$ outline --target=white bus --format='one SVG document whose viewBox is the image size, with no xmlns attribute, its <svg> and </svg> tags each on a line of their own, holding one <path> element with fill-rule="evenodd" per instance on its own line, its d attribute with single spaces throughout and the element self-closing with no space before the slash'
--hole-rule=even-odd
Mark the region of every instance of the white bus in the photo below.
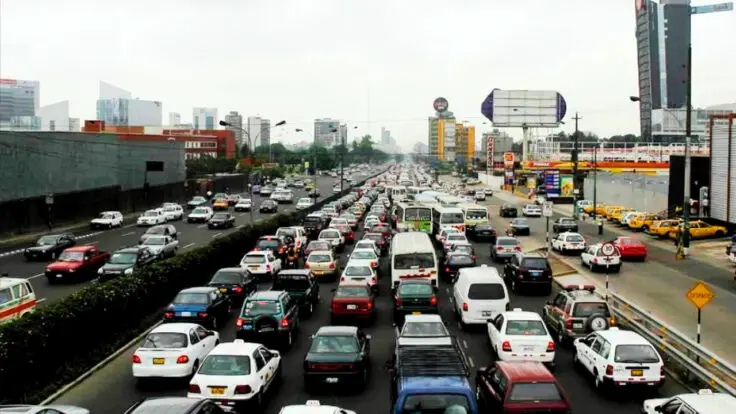
<svg viewBox="0 0 736 414">
<path fill-rule="evenodd" d="M 397 204 L 395 212 L 397 227 L 397 231 L 401 232 L 412 231 L 419 231 L 431 234 L 432 232 L 432 220 L 433 216 L 432 211 L 432 207 L 427 206 L 414 202 L 410 202 L 408 203 L 401 203 Z"/>
<path fill-rule="evenodd" d="M 407 196 L 407 191 L 406 187 L 402 186 L 392 186 L 387 188 L 387 192 L 392 202 L 399 202 L 404 200 Z"/>
<path fill-rule="evenodd" d="M 433 234 L 436 235 L 440 233 L 442 229 L 455 227 L 462 232 L 465 231 L 465 216 L 463 210 L 458 207 L 440 207 L 442 206 L 433 208 Z"/>
<path fill-rule="evenodd" d="M 428 234 L 423 232 L 406 232 L 402 233 L 397 233 L 392 241 L 390 258 L 391 268 L 391 278 L 392 288 L 396 289 L 402 280 L 421 279 L 425 279 L 430 280 L 433 286 L 438 287 L 438 262 L 433 244 Z"/>
</svg>

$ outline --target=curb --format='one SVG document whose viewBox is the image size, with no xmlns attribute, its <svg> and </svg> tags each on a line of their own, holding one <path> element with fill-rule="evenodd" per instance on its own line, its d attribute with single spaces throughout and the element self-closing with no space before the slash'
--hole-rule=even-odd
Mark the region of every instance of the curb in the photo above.
<svg viewBox="0 0 736 414">
<path fill-rule="evenodd" d="M 71 382 L 65 385 L 53 394 L 39 404 L 44 406 L 48 405 L 75 387 L 98 371 L 105 367 L 108 364 L 150 333 L 150 332 L 163 323 L 161 320 L 137 336 L 110 355 Z"/>
</svg>

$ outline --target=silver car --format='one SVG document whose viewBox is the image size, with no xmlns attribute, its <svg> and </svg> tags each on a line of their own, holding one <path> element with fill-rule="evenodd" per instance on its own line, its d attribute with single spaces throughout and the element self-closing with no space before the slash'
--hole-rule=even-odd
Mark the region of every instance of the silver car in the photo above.
<svg viewBox="0 0 736 414">
<path fill-rule="evenodd" d="M 89 409 L 66 405 L 0 405 L 0 414 L 8 413 L 19 414 L 44 414 L 48 413 L 69 414 L 90 414 Z"/>
<path fill-rule="evenodd" d="M 490 254 L 491 258 L 495 261 L 502 260 L 508 260 L 517 253 L 522 251 L 521 244 L 519 240 L 513 237 L 507 237 L 497 237 L 496 243 L 491 245 L 491 250 Z"/>
<path fill-rule="evenodd" d="M 165 258 L 174 256 L 178 249 L 179 241 L 169 236 L 150 236 L 141 241 L 141 245 L 149 248 L 149 249 L 153 255 L 161 258 Z"/>
</svg>

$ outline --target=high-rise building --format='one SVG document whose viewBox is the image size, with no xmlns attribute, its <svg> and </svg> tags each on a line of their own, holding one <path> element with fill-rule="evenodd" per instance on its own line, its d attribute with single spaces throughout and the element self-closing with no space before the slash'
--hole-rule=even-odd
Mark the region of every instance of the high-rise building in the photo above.
<svg viewBox="0 0 736 414">
<path fill-rule="evenodd" d="M 225 117 L 225 122 L 233 126 L 226 128 L 233 131 L 235 135 L 235 139 L 238 147 L 242 147 L 245 143 L 243 139 L 243 117 L 236 111 L 230 111 Z"/>
<path fill-rule="evenodd" d="M 340 140 L 340 121 L 335 119 L 328 118 L 314 119 L 314 142 L 327 147 L 332 147 L 339 144 Z"/>
<path fill-rule="evenodd" d="M 17 117 L 34 117 L 40 106 L 40 82 L 36 81 L 7 79 L 0 79 L 0 123 L 9 124 L 12 118 Z"/>
<path fill-rule="evenodd" d="M 469 168 L 471 168 L 473 164 L 473 160 L 475 153 L 475 126 L 461 123 L 457 123 L 455 130 L 455 143 L 456 155 L 454 161 L 459 164 L 465 164 Z"/>
<path fill-rule="evenodd" d="M 340 139 L 339 141 L 340 145 L 344 145 L 346 146 L 348 142 L 348 129 L 347 124 L 340 124 L 340 129 L 339 127 L 340 133 Z"/>
<path fill-rule="evenodd" d="M 243 140 L 252 142 L 253 147 L 256 148 L 260 146 L 270 146 L 270 120 L 262 118 L 258 116 L 252 116 L 247 118 L 247 124 L 245 128 L 247 133 Z"/>
<path fill-rule="evenodd" d="M 158 127 L 162 126 L 162 103 L 159 101 L 150 101 L 137 99 L 117 98 L 97 99 L 97 119 L 103 121 L 108 125 L 115 126 L 141 126 Z"/>
<path fill-rule="evenodd" d="M 436 112 L 434 117 L 429 117 L 428 122 L 429 126 L 428 131 L 428 137 L 429 155 L 431 159 L 437 160 L 443 162 L 455 162 L 456 158 L 456 119 L 453 112 L 448 111 Z"/>
<path fill-rule="evenodd" d="M 266 147 L 270 147 L 271 143 L 270 136 L 271 129 L 271 125 L 270 120 L 266 119 L 261 119 L 260 128 L 260 145 Z"/>
<path fill-rule="evenodd" d="M 181 124 L 181 114 L 177 112 L 169 112 L 169 120 L 168 124 L 170 127 L 174 127 Z"/>
<path fill-rule="evenodd" d="M 131 92 L 100 80 L 99 85 L 98 99 L 133 99 L 132 92 Z"/>
<path fill-rule="evenodd" d="M 219 122 L 218 116 L 218 112 L 217 108 L 212 108 L 200 107 L 193 109 L 193 122 L 194 129 L 201 130 L 212 130 L 216 129 Z"/>
</svg>

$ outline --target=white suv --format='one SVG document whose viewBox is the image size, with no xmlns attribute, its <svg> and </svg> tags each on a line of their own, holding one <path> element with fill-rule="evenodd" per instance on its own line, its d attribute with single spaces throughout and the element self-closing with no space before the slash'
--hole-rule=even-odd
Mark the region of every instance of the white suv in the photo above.
<svg viewBox="0 0 736 414">
<path fill-rule="evenodd" d="M 513 362 L 524 361 L 542 362 L 550 368 L 554 367 L 555 349 L 555 344 L 546 327 L 542 318 L 538 313 L 526 311 L 516 308 L 511 311 L 504 312 L 498 315 L 493 319 L 488 321 L 488 334 L 491 346 L 500 361 L 509 361 Z"/>
<path fill-rule="evenodd" d="M 459 269 L 457 280 L 453 287 L 453 299 L 454 309 L 460 320 L 462 327 L 472 324 L 487 324 L 488 319 L 494 318 L 499 314 L 508 310 L 510 302 L 508 292 L 504 281 L 494 267 L 490 267 L 485 264 L 477 267 Z"/>
<path fill-rule="evenodd" d="M 608 257 L 604 256 L 601 250 L 602 244 L 598 243 L 590 246 L 585 249 L 581 255 L 581 264 L 586 267 L 590 268 L 591 271 L 595 271 L 601 269 L 607 269 L 614 272 L 618 272 L 621 267 L 621 255 L 617 248 L 614 255 Z"/>
<path fill-rule="evenodd" d="M 587 246 L 585 238 L 580 233 L 572 232 L 565 232 L 557 235 L 551 240 L 552 249 L 564 254 L 571 252 L 581 253 L 585 250 Z"/>
<path fill-rule="evenodd" d="M 118 211 L 106 211 L 100 213 L 98 217 L 90 221 L 90 228 L 106 228 L 121 227 L 123 223 L 123 215 Z"/>
<path fill-rule="evenodd" d="M 276 258 L 271 251 L 259 251 L 255 252 L 249 252 L 241 259 L 240 266 L 251 274 L 260 279 L 271 278 L 281 270 L 282 266 L 281 259 Z"/>
</svg>

